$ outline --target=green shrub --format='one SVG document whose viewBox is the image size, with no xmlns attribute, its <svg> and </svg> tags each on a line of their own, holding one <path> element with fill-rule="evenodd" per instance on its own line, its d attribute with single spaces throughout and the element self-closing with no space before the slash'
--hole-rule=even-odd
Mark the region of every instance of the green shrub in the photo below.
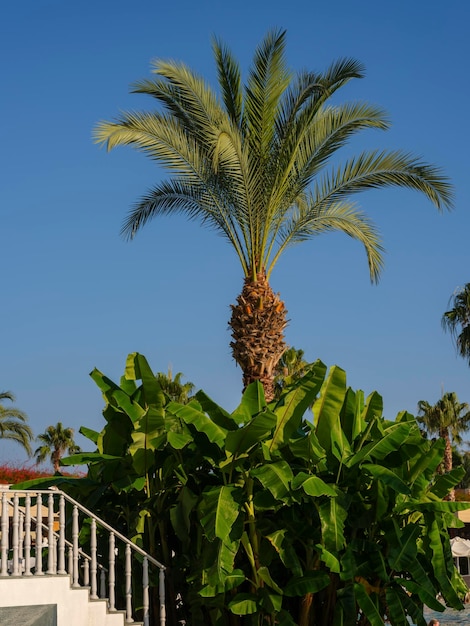
<svg viewBox="0 0 470 626">
<path fill-rule="evenodd" d="M 374 392 L 365 400 L 363 392 L 347 388 L 345 371 L 316 362 L 306 376 L 285 390 L 278 401 L 266 405 L 261 384 L 253 383 L 244 393 L 239 407 L 230 414 L 200 391 L 187 406 L 173 402 L 164 395 L 143 355 L 133 354 L 128 357 L 125 374 L 118 386 L 96 370 L 91 374 L 107 401 L 103 413 L 106 423 L 101 432 L 81 430 L 96 446 L 96 452 L 79 454 L 62 461 L 67 465 L 88 464 L 88 478 L 69 483 L 81 500 L 167 566 L 167 613 L 170 626 L 182 619 L 193 626 L 223 626 L 271 624 L 309 626 L 336 625 L 382 625 L 386 616 L 394 626 L 406 626 L 408 615 L 414 623 L 424 626 L 423 605 L 442 611 L 445 604 L 459 609 L 466 587 L 454 567 L 447 529 L 461 525 L 453 513 L 469 505 L 442 500 L 462 476 L 459 468 L 444 476 L 435 473 L 443 454 L 443 442 L 423 439 L 413 416 L 404 411 L 392 422 L 382 416 L 382 398 Z"/>
</svg>

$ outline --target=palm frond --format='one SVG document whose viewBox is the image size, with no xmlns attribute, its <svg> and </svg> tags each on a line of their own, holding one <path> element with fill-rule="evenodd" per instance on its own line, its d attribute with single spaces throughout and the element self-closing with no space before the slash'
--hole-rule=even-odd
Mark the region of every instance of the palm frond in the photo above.
<svg viewBox="0 0 470 626">
<path fill-rule="evenodd" d="M 325 73 L 300 72 L 291 82 L 284 95 L 277 123 L 277 131 L 280 138 L 284 140 L 296 126 L 301 116 L 305 119 L 303 126 L 305 125 L 305 121 L 312 120 L 320 109 L 333 94 L 338 89 L 354 78 L 362 78 L 364 69 L 361 63 L 351 58 L 346 58 L 334 62 Z"/>
<path fill-rule="evenodd" d="M 242 128 L 243 106 L 243 94 L 240 68 L 238 63 L 226 46 L 218 39 L 215 38 L 212 45 L 218 73 L 218 80 L 226 110 L 231 120 L 238 128 Z"/>
<path fill-rule="evenodd" d="M 320 110 L 313 121 L 306 117 L 300 117 L 288 141 L 284 142 L 277 155 L 274 173 L 275 179 L 271 201 L 275 207 L 279 207 L 282 213 L 285 206 L 290 206 L 296 199 L 310 184 L 314 176 L 318 174 L 330 157 L 340 148 L 345 145 L 352 135 L 366 128 L 385 129 L 389 126 L 385 114 L 382 109 L 362 103 L 352 103 Z"/>
<path fill-rule="evenodd" d="M 352 79 L 365 77 L 365 66 L 359 61 L 350 57 L 346 57 L 334 61 L 321 76 L 318 77 L 318 82 L 323 85 L 324 90 L 322 94 L 322 101 L 324 101 Z"/>
<path fill-rule="evenodd" d="M 247 139 L 252 151 L 262 160 L 267 156 L 274 136 L 276 120 L 282 95 L 289 85 L 291 75 L 286 66 L 285 53 L 285 31 L 271 31 L 265 38 L 255 52 L 253 64 L 250 70 L 246 87 L 245 98 L 246 131 Z"/>
<path fill-rule="evenodd" d="M 32 431 L 29 425 L 20 420 L 14 419 L 4 419 L 0 415 L 0 438 L 15 441 L 19 443 L 24 448 L 29 456 L 31 453 L 31 447 L 30 442 L 33 437 Z"/>
<path fill-rule="evenodd" d="M 184 64 L 172 61 L 156 60 L 153 64 L 153 72 L 160 77 L 163 77 L 164 81 L 156 80 L 154 84 L 155 91 L 151 94 L 162 102 L 168 111 L 174 113 L 184 126 L 192 132 L 199 131 L 204 134 L 206 128 L 210 128 L 217 124 L 224 116 L 224 112 L 216 95 L 206 81 Z"/>
<path fill-rule="evenodd" d="M 453 198 L 452 187 L 447 177 L 443 175 L 439 168 L 421 162 L 411 155 L 399 152 L 383 152 L 375 151 L 362 154 L 348 161 L 344 165 L 325 177 L 322 183 L 315 186 L 316 203 L 337 199 L 369 189 L 395 186 L 413 189 L 424 193 L 439 210 L 452 208 Z"/>
<path fill-rule="evenodd" d="M 173 118 L 151 113 L 136 113 L 126 112 L 115 122 L 108 123 L 103 122 L 96 127 L 94 136 L 97 143 L 105 144 L 108 151 L 120 145 L 132 145 L 170 170 L 175 170 L 185 176 L 190 176 L 197 172 L 201 163 L 207 158 L 207 146 L 201 147 L 196 138 L 185 133 L 177 122 Z M 212 138 L 213 143 L 218 140 L 215 134 Z"/>
<path fill-rule="evenodd" d="M 362 244 L 366 252 L 371 280 L 373 282 L 377 282 L 383 267 L 383 254 L 384 250 L 379 232 L 373 222 L 351 202 L 342 201 L 333 203 L 327 207 L 315 204 L 312 197 L 308 197 L 292 211 L 289 219 L 284 222 L 283 227 L 279 230 L 278 243 L 278 252 L 271 262 L 271 266 L 275 265 L 283 252 L 288 247 L 307 240 L 324 233 L 333 231 L 342 232 Z"/>
<path fill-rule="evenodd" d="M 145 79 L 137 81 L 132 85 L 131 93 L 137 93 L 149 95 L 159 101 L 167 114 L 171 115 L 174 119 L 178 120 L 183 127 L 187 126 L 191 126 L 191 118 L 182 101 L 180 96 L 179 89 L 164 79 L 156 79 Z"/>
<path fill-rule="evenodd" d="M 2 391 L 4 392 L 0 392 L 0 401 L 6 399 L 7 399 L 13 402 L 16 400 L 15 395 L 10 391 Z"/>
<path fill-rule="evenodd" d="M 208 185 L 200 184 L 191 184 L 178 180 L 164 181 L 149 191 L 133 208 L 128 215 L 123 225 L 121 232 L 125 238 L 133 238 L 139 229 L 156 216 L 184 213 L 188 218 L 197 220 L 212 227 L 228 239 L 239 255 L 243 267 L 247 269 L 248 263 L 244 251 L 246 247 L 246 242 L 243 243 L 243 234 L 240 230 L 240 217 L 236 220 L 230 205 L 225 205 L 223 197 L 216 197 L 217 189 L 212 188 Z"/>
</svg>

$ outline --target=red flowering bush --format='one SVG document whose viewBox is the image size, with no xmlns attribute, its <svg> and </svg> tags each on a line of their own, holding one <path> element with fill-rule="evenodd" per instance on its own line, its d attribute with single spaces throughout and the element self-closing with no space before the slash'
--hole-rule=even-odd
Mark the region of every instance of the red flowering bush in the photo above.
<svg viewBox="0 0 470 626">
<path fill-rule="evenodd" d="M 0 484 L 16 484 L 25 481 L 37 478 L 47 477 L 53 474 L 50 472 L 42 471 L 36 468 L 17 465 L 9 463 L 0 464 Z"/>
<path fill-rule="evenodd" d="M 33 479 L 51 477 L 53 474 L 51 470 L 47 471 L 41 470 L 35 467 L 30 467 L 23 465 L 17 465 L 10 463 L 0 464 L 0 484 L 16 484 Z M 79 476 L 79 474 L 74 474 L 74 476 Z"/>
</svg>

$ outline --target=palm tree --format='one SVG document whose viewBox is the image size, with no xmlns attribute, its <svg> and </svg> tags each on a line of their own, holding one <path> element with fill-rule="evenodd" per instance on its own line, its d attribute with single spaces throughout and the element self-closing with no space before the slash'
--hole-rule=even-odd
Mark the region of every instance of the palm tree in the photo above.
<svg viewBox="0 0 470 626">
<path fill-rule="evenodd" d="M 393 186 L 410 188 L 424 193 L 440 210 L 451 207 L 452 187 L 439 170 L 405 153 L 380 151 L 364 152 L 326 170 L 330 158 L 356 133 L 366 128 L 387 129 L 390 124 L 383 110 L 364 103 L 333 104 L 328 101 L 350 80 L 364 76 L 363 66 L 352 58 L 335 61 L 325 72 L 290 72 L 285 59 L 285 31 L 271 31 L 258 46 L 246 83 L 242 84 L 240 66 L 229 50 L 217 39 L 213 46 L 220 92 L 219 96 L 199 75 L 180 62 L 156 60 L 153 65 L 154 78 L 135 83 L 133 92 L 148 94 L 158 101 L 160 111 L 124 113 L 113 122 L 101 121 L 95 129 L 95 139 L 109 150 L 119 145 L 132 145 L 166 168 L 173 177 L 156 185 L 132 209 L 122 227 L 122 234 L 131 239 L 150 219 L 162 215 L 182 213 L 214 229 L 228 240 L 238 256 L 244 276 L 244 285 L 231 314 L 232 354 L 242 370 L 244 387 L 254 380 L 262 381 L 268 401 L 273 397 L 275 368 L 285 349 L 284 332 L 287 322 L 285 305 L 268 283 L 273 269 L 287 248 L 325 232 L 339 230 L 362 243 L 366 251 L 371 280 L 377 281 L 383 264 L 381 239 L 374 225 L 351 199 L 358 192 L 373 188 Z"/>
<path fill-rule="evenodd" d="M 443 394 L 436 404 L 432 405 L 423 400 L 419 401 L 418 406 L 418 414 L 417 418 L 418 422 L 424 426 L 426 432 L 432 435 L 436 434 L 445 441 L 445 450 L 443 462 L 443 470 L 448 473 L 452 468 L 452 442 L 457 445 L 462 443 L 461 434 L 470 428 L 470 406 L 466 403 L 460 403 L 455 392 L 448 392 Z M 453 492 L 450 499 L 454 499 Z"/>
<path fill-rule="evenodd" d="M 278 399 L 281 395 L 285 387 L 294 383 L 305 375 L 313 365 L 304 359 L 304 350 L 291 347 L 285 350 L 278 363 L 275 370 L 274 382 L 275 390 L 275 398 Z"/>
<path fill-rule="evenodd" d="M 71 428 L 64 428 L 61 422 L 58 422 L 56 426 L 48 426 L 45 432 L 36 438 L 41 444 L 34 453 L 36 459 L 36 463 L 39 464 L 45 461 L 49 456 L 55 473 L 59 472 L 60 464 L 60 460 L 67 450 L 71 455 L 80 451 L 80 447 L 74 443 L 74 430 Z"/>
<path fill-rule="evenodd" d="M 182 404 L 186 404 L 190 401 L 192 392 L 194 388 L 194 384 L 190 382 L 182 383 L 182 378 L 183 374 L 179 371 L 174 377 L 170 366 L 168 369 L 168 375 L 160 372 L 156 373 L 156 378 L 162 389 L 171 401 L 177 402 Z"/>
<path fill-rule="evenodd" d="M 454 339 L 457 351 L 460 356 L 467 359 L 470 366 L 470 283 L 468 283 L 462 288 L 456 290 L 451 298 L 453 308 L 443 314 L 442 321 L 442 325 L 444 329 L 449 331 Z"/>
<path fill-rule="evenodd" d="M 23 447 L 29 456 L 32 452 L 30 442 L 33 436 L 30 426 L 26 423 L 28 419 L 27 415 L 22 411 L 14 407 L 4 407 L 1 401 L 6 400 L 15 401 L 15 396 L 9 391 L 0 392 L 0 438 L 16 441 Z"/>
</svg>

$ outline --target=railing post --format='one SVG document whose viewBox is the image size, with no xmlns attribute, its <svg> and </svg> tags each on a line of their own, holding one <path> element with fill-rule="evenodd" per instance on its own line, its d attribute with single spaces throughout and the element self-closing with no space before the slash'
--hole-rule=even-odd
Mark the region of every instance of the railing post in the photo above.
<svg viewBox="0 0 470 626">
<path fill-rule="evenodd" d="M 58 537 L 54 534 L 53 544 L 54 552 L 54 558 L 53 562 L 54 574 L 57 574 L 58 572 Z"/>
<path fill-rule="evenodd" d="M 90 596 L 93 600 L 98 598 L 97 591 L 97 547 L 96 526 L 96 522 L 95 518 L 92 518 L 91 523 L 90 547 L 91 555 L 91 585 Z"/>
<path fill-rule="evenodd" d="M 9 517 L 8 508 L 9 504 L 7 499 L 7 495 L 6 491 L 3 491 L 2 496 L 2 507 L 1 530 L 1 569 L 0 576 L 4 577 L 8 576 L 8 560 L 9 538 L 8 534 L 9 532 Z"/>
<path fill-rule="evenodd" d="M 113 532 L 110 532 L 109 539 L 109 571 L 108 576 L 109 598 L 109 611 L 115 611 L 115 546 L 115 536 Z"/>
<path fill-rule="evenodd" d="M 69 546 L 68 553 L 68 573 L 73 579 L 73 546 Z"/>
<path fill-rule="evenodd" d="M 100 592 L 99 597 L 102 599 L 106 598 L 106 576 L 105 569 L 101 567 L 100 578 Z"/>
<path fill-rule="evenodd" d="M 163 626 L 166 624 L 166 614 L 165 591 L 165 574 L 164 570 L 160 567 L 159 574 L 159 591 L 160 613 L 160 625 Z"/>
<path fill-rule="evenodd" d="M 143 563 L 142 586 L 143 602 L 142 600 L 143 608 L 143 622 L 144 626 L 149 626 L 149 580 L 148 563 L 148 559 L 144 556 Z"/>
<path fill-rule="evenodd" d="M 40 576 L 44 574 L 42 566 L 42 497 L 40 493 L 36 493 L 36 530 L 35 553 L 35 574 Z"/>
<path fill-rule="evenodd" d="M 19 501 L 18 494 L 19 493 L 15 492 L 13 498 L 13 509 L 12 532 L 12 574 L 16 577 L 19 573 Z"/>
<path fill-rule="evenodd" d="M 25 500 L 25 508 L 24 531 L 24 548 L 25 568 L 24 575 L 28 576 L 32 575 L 31 570 L 31 497 L 29 492 L 27 492 Z"/>
<path fill-rule="evenodd" d="M 20 564 L 20 573 L 24 572 L 24 514 L 20 509 L 19 516 L 19 553 L 18 553 Z"/>
<path fill-rule="evenodd" d="M 125 553 L 125 584 L 126 606 L 126 622 L 133 622 L 132 597 L 132 572 L 131 553 L 131 549 L 130 544 L 126 544 Z"/>
<path fill-rule="evenodd" d="M 65 565 L 65 499 L 62 493 L 59 500 L 59 531 L 58 554 L 58 574 L 66 574 Z"/>
<path fill-rule="evenodd" d="M 79 549 L 78 544 L 79 530 L 78 509 L 76 505 L 73 506 L 72 521 L 72 535 L 73 557 L 73 580 L 72 587 L 79 587 L 79 569 L 78 565 L 79 555 L 78 553 Z"/>
<path fill-rule="evenodd" d="M 83 586 L 88 587 L 89 585 L 89 574 L 90 576 L 89 567 L 89 561 L 87 558 L 83 558 Z"/>
<path fill-rule="evenodd" d="M 54 495 L 51 491 L 48 498 L 48 565 L 47 574 L 52 575 L 56 574 L 54 567 L 54 550 L 55 546 L 54 533 Z"/>
</svg>

